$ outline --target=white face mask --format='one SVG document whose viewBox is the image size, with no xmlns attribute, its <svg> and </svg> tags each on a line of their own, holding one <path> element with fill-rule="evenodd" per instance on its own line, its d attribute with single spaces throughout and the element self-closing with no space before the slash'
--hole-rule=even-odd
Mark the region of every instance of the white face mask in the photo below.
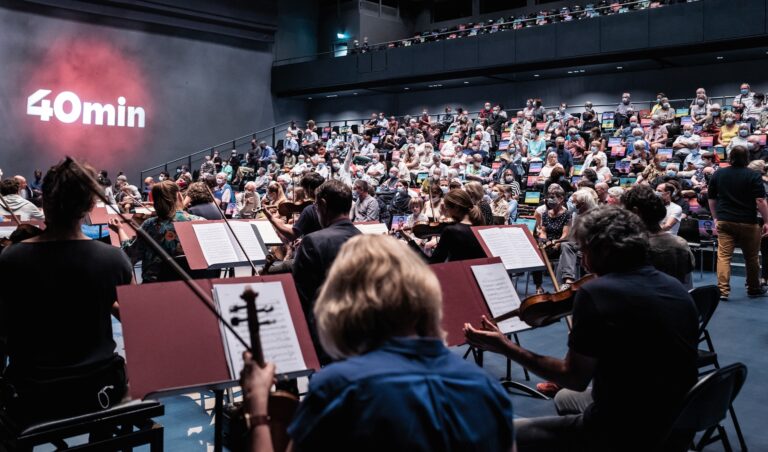
<svg viewBox="0 0 768 452">
<path fill-rule="evenodd" d="M 223 185 L 224 183 L 224 179 L 220 178 L 217 178 L 216 181 L 218 185 Z"/>
<path fill-rule="evenodd" d="M 165 179 L 165 177 L 163 176 L 159 176 L 158 180 L 160 181 L 164 181 Z"/>
</svg>

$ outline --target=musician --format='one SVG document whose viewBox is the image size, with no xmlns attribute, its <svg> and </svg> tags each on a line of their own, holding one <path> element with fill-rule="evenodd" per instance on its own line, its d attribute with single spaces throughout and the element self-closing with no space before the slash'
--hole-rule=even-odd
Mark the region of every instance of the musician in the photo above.
<svg viewBox="0 0 768 452">
<path fill-rule="evenodd" d="M 142 223 L 141 227 L 173 257 L 185 254 L 183 250 L 175 230 L 174 222 L 203 220 L 204 218 L 185 212 L 183 199 L 176 183 L 167 180 L 153 185 L 152 192 L 156 216 L 149 218 Z M 157 282 L 165 264 L 161 256 L 156 254 L 143 240 L 132 239 L 128 237 L 122 225 L 116 218 L 110 220 L 109 227 L 118 234 L 122 246 L 134 263 L 141 260 L 142 264 L 142 283 Z"/>
<path fill-rule="evenodd" d="M 218 206 L 214 202 L 214 200 L 204 182 L 195 182 L 190 185 L 185 194 L 184 199 L 184 204 L 189 213 L 203 218 L 207 220 L 219 220 L 224 218 Z"/>
<path fill-rule="evenodd" d="M 288 241 L 292 241 L 303 236 L 322 229 L 317 212 L 316 206 L 314 203 L 303 209 L 297 220 L 292 226 L 288 224 L 268 209 L 264 209 L 264 214 L 278 233 Z M 323 183 L 324 179 L 318 173 L 310 172 L 305 175 L 300 181 L 300 185 L 309 200 L 314 200 L 316 191 Z"/>
<path fill-rule="evenodd" d="M 411 212 L 411 214 L 407 216 L 405 228 L 408 229 L 412 229 L 415 224 L 421 222 L 428 222 L 428 218 L 423 214 L 424 207 L 424 203 L 423 199 L 419 197 L 415 197 L 410 199 L 408 207 Z"/>
<path fill-rule="evenodd" d="M 331 361 L 320 347 L 316 335 L 314 317 L 312 313 L 318 290 L 324 281 L 327 272 L 343 244 L 350 238 L 361 233 L 349 220 L 349 212 L 352 206 L 352 196 L 351 189 L 341 182 L 332 180 L 324 183 L 316 190 L 315 210 L 322 229 L 305 235 L 296 253 L 293 265 L 293 275 L 299 297 L 322 364 Z"/>
<path fill-rule="evenodd" d="M 104 408 L 119 403 L 126 391 L 124 362 L 115 352 L 110 316 L 117 308 L 115 287 L 131 283 L 132 268 L 126 256 L 120 250 L 85 236 L 80 229 L 83 218 L 94 206 L 94 193 L 103 190 L 97 185 L 87 183 L 82 171 L 65 162 L 52 167 L 43 178 L 42 188 L 47 227 L 42 234 L 12 245 L 0 254 L 0 273 L 3 281 L 8 282 L 0 293 L 0 357 L 7 353 L 11 363 L 2 376 L 12 387 L 0 388 L 0 395 L 10 396 L 0 403 L 15 420 L 23 425 L 48 419 L 67 417 L 101 409 L 100 398 Z M 44 275 L 42 282 L 30 287 L 35 275 Z M 86 166 L 88 176 L 96 178 L 96 171 Z M 11 397 L 15 389 L 17 398 Z"/>
<path fill-rule="evenodd" d="M 444 345 L 445 333 L 441 330 L 442 296 L 438 280 L 423 262 L 401 242 L 387 236 L 364 235 L 352 238 L 343 246 L 329 273 L 314 309 L 320 340 L 324 348 L 335 358 L 343 361 L 333 363 L 316 373 L 288 431 L 293 442 L 289 450 L 431 451 L 464 450 L 511 451 L 513 446 L 512 407 L 510 398 L 495 379 L 476 366 L 463 360 Z M 275 369 L 270 363 L 263 370 L 247 359 L 242 375 L 246 410 L 254 420 L 267 413 L 267 400 Z M 251 451 L 272 451 L 272 442 L 268 425 L 257 425 L 251 429 Z"/>
<path fill-rule="evenodd" d="M 471 230 L 471 226 L 485 225 L 484 219 L 479 207 L 473 203 L 468 193 L 462 190 L 456 189 L 449 191 L 443 200 L 445 214 L 456 223 L 445 226 L 436 245 L 433 241 L 427 244 L 427 248 L 435 248 L 429 260 L 433 263 L 480 258 L 485 257 L 485 253 Z"/>
<path fill-rule="evenodd" d="M 468 342 L 478 348 L 503 354 L 533 372 L 564 387 L 553 400 L 560 416 L 515 420 L 518 451 L 538 450 L 643 451 L 662 450 L 661 443 L 688 391 L 697 380 L 696 359 L 698 321 L 696 308 L 691 297 L 678 281 L 647 264 L 648 234 L 640 218 L 623 208 L 608 206 L 594 209 L 581 217 L 575 226 L 575 236 L 584 255 L 585 266 L 599 277 L 584 284 L 574 297 L 573 328 L 569 337 L 567 355 L 562 359 L 537 355 L 512 343 L 487 319 L 483 318 L 481 330 L 465 324 L 465 332 Z"/>
</svg>

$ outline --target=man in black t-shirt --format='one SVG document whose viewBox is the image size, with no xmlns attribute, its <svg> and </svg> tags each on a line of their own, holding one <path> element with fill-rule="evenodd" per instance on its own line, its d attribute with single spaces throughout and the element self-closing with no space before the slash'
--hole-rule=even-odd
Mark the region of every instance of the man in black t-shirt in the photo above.
<svg viewBox="0 0 768 452">
<path fill-rule="evenodd" d="M 760 173 L 747 168 L 748 160 L 747 150 L 742 146 L 735 146 L 730 152 L 729 158 L 731 165 L 717 171 L 713 174 L 708 186 L 708 198 L 709 208 L 715 221 L 718 234 L 718 252 L 717 269 L 718 285 L 721 295 L 721 300 L 727 300 L 730 292 L 730 265 L 735 245 L 739 246 L 743 253 L 746 269 L 748 297 L 757 297 L 765 295 L 767 290 L 761 287 L 759 279 L 760 271 L 758 256 L 761 239 L 761 232 L 757 217 L 758 210 L 764 219 L 768 219 L 768 204 L 765 199 L 766 194 Z M 768 221 L 762 226 L 762 236 L 768 235 Z"/>
<path fill-rule="evenodd" d="M 573 327 L 568 341 L 569 351 L 564 359 L 540 356 L 516 345 L 503 336 L 495 326 L 483 317 L 483 330 L 478 330 L 467 324 L 464 330 L 469 343 L 482 349 L 501 353 L 542 377 L 563 387 L 554 399 L 559 416 L 515 420 L 518 450 L 555 450 L 640 451 L 659 450 L 684 397 L 696 381 L 697 313 L 693 300 L 679 281 L 655 269 L 647 263 L 648 235 L 642 222 L 636 215 L 624 209 L 608 206 L 594 209 L 581 217 L 575 228 L 575 236 L 584 255 L 584 265 L 599 277 L 584 284 L 575 297 L 573 313 Z"/>
</svg>

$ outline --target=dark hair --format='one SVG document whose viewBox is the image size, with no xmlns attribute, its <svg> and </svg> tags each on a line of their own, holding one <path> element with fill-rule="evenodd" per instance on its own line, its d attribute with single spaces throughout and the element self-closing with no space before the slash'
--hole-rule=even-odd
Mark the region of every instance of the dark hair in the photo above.
<svg viewBox="0 0 768 452">
<path fill-rule="evenodd" d="M 732 166 L 737 167 L 745 167 L 749 164 L 748 150 L 743 146 L 734 146 L 729 155 L 729 161 Z"/>
<path fill-rule="evenodd" d="M 458 209 L 462 216 L 468 214 L 471 222 L 473 226 L 485 225 L 485 221 L 482 212 L 477 204 L 474 204 L 470 196 L 466 191 L 459 189 L 453 189 L 448 192 L 443 199 L 444 205 L 457 209 Z"/>
<path fill-rule="evenodd" d="M 362 179 L 357 179 L 354 183 L 354 185 L 358 187 L 362 190 L 366 192 L 366 193 L 369 192 L 369 186 L 368 182 Z"/>
<path fill-rule="evenodd" d="M 626 209 L 633 212 L 639 216 L 650 233 L 655 233 L 661 231 L 660 222 L 666 217 L 666 209 L 662 200 L 656 195 L 654 190 L 648 185 L 641 184 L 636 186 L 629 190 L 625 191 L 621 198 L 622 203 Z"/>
<path fill-rule="evenodd" d="M 94 183 L 96 171 L 88 165 L 81 164 L 79 167 L 72 164 L 71 160 L 66 160 L 50 168 L 43 180 L 42 185 L 43 205 L 47 222 L 63 225 L 69 225 L 82 219 L 86 213 L 92 209 L 95 202 L 94 195 L 104 190 Z"/>
<path fill-rule="evenodd" d="M 195 182 L 190 184 L 186 192 L 186 196 L 190 197 L 191 205 L 196 205 L 208 203 L 215 201 L 204 182 Z"/>
<path fill-rule="evenodd" d="M 582 180 L 586 179 L 594 183 L 596 183 L 598 179 L 597 174 L 597 172 L 592 168 L 587 168 L 583 170 L 582 175 Z"/>
<path fill-rule="evenodd" d="M 561 177 L 565 176 L 565 170 L 560 166 L 555 166 L 552 170 L 549 179 L 549 181 L 553 182 L 557 182 L 559 181 Z"/>
<path fill-rule="evenodd" d="M 575 236 L 583 251 L 588 255 L 588 260 L 591 270 L 599 275 L 614 272 L 628 271 L 644 265 L 647 261 L 647 250 L 649 246 L 648 233 L 640 217 L 626 209 L 614 206 L 602 206 L 591 210 L 585 214 L 580 216 L 574 228 Z"/>
<path fill-rule="evenodd" d="M 313 194 L 319 186 L 323 184 L 325 180 L 319 173 L 315 172 L 309 172 L 301 179 L 300 184 L 301 188 L 303 188 L 307 194 Z"/>
<path fill-rule="evenodd" d="M 175 182 L 168 180 L 167 180 L 154 184 L 152 188 L 152 195 L 154 203 L 154 207 L 158 218 L 162 220 L 168 220 L 172 218 L 176 210 L 176 205 L 177 195 L 179 192 L 179 187 Z"/>
<path fill-rule="evenodd" d="M 352 205 L 352 192 L 349 186 L 337 180 L 329 180 L 320 185 L 316 190 L 315 195 L 316 200 L 321 200 L 325 201 L 327 211 L 330 216 L 333 216 L 350 212 Z"/>
<path fill-rule="evenodd" d="M 4 180 L 0 181 L 0 195 L 4 196 L 18 194 L 20 189 L 20 185 L 18 181 L 14 178 L 9 178 Z"/>
</svg>

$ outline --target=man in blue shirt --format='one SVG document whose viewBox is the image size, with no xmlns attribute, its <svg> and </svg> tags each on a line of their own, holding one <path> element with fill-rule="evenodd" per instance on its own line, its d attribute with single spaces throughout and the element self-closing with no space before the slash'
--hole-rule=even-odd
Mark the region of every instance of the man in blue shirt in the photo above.
<svg viewBox="0 0 768 452">
<path fill-rule="evenodd" d="M 274 149 L 267 145 L 266 141 L 262 141 L 258 144 L 261 149 L 259 164 L 262 167 L 266 168 L 269 164 L 272 157 L 276 155 Z"/>
</svg>

